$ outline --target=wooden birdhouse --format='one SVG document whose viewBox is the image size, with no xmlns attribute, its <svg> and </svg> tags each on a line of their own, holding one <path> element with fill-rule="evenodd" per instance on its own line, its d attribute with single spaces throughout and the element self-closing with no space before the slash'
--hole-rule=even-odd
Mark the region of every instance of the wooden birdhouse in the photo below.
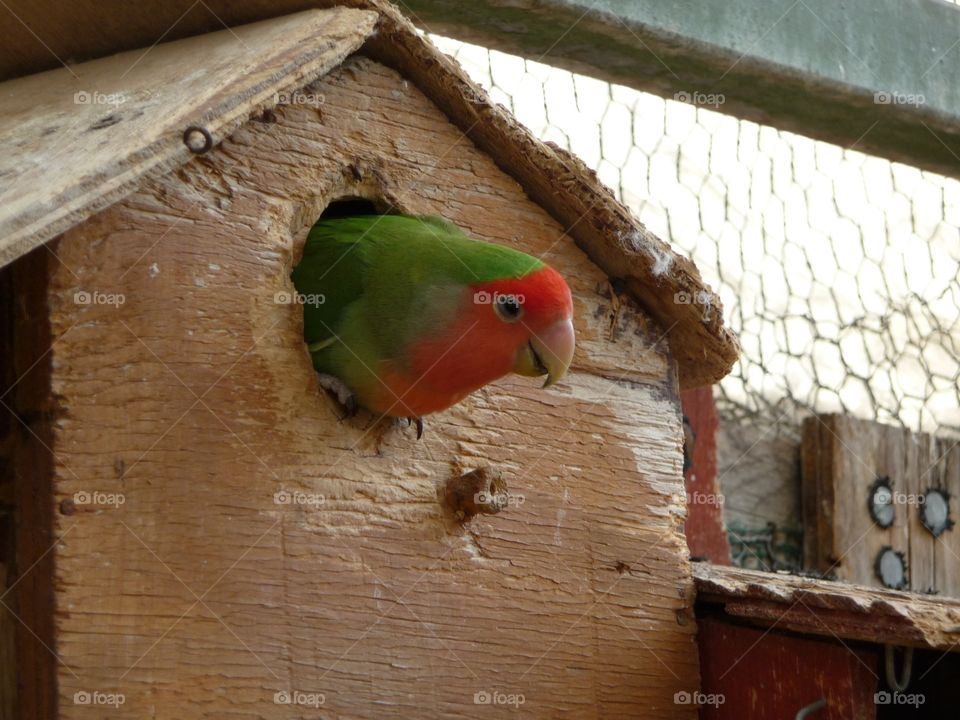
<svg viewBox="0 0 960 720">
<path fill-rule="evenodd" d="M 577 158 L 532 136 L 389 6 L 356 2 L 264 19 L 269 10 L 241 2 L 191 14 L 173 34 L 150 47 L 166 26 L 151 15 L 68 55 L 86 61 L 35 74 L 8 62 L 0 115 L 5 153 L 0 161 L 4 420 L 5 503 L 15 509 L 6 568 L 4 648 L 14 646 L 18 688 L 4 697 L 24 717 L 259 717 L 480 718 L 519 708 L 522 717 L 694 718 L 697 709 L 674 698 L 699 687 L 692 577 L 686 542 L 680 390 L 716 382 L 736 360 L 737 344 L 723 325 L 719 302 L 690 263 L 641 226 Z M 577 350 L 568 378 L 546 391 L 533 379 L 510 375 L 427 420 L 426 433 L 364 413 L 342 421 L 335 401 L 320 389 L 303 339 L 303 313 L 290 278 L 311 227 L 320 217 L 346 213 L 441 215 L 480 239 L 540 256 L 566 277 L 574 293 Z M 474 515 L 470 494 L 505 490 L 506 506 Z"/>
</svg>

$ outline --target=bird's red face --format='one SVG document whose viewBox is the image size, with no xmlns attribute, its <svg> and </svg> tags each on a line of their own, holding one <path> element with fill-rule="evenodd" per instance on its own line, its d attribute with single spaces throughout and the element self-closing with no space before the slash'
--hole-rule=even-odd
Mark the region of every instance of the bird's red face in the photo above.
<svg viewBox="0 0 960 720">
<path fill-rule="evenodd" d="M 518 279 L 499 280 L 474 286 L 474 298 L 485 301 L 476 304 L 484 305 L 476 315 L 481 334 L 486 335 L 494 346 L 490 351 L 498 356 L 498 367 L 502 369 L 510 362 L 504 372 L 512 372 L 527 376 L 546 376 L 545 387 L 553 384 L 565 375 L 572 360 L 575 344 L 572 297 L 568 285 L 556 271 L 547 266 Z"/>
<path fill-rule="evenodd" d="M 575 343 L 572 295 L 565 280 L 553 268 L 543 267 L 520 278 L 476 283 L 469 288 L 471 296 L 462 298 L 456 320 L 442 336 L 434 338 L 413 348 L 412 373 L 421 380 L 404 394 L 404 401 L 413 414 L 423 414 L 448 407 L 484 385 L 512 372 L 527 376 L 546 376 L 544 387 L 553 384 L 565 375 L 572 361 Z"/>
</svg>

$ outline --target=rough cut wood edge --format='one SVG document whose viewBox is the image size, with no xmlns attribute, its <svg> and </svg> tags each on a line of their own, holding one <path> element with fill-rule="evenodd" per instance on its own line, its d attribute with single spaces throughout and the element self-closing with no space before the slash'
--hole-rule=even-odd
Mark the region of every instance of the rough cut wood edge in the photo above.
<svg viewBox="0 0 960 720">
<path fill-rule="evenodd" d="M 502 169 L 516 179 L 531 198 L 558 219 L 582 250 L 611 277 L 624 279 L 627 288 L 664 328 L 678 364 L 681 390 L 717 382 L 728 373 L 740 354 L 737 340 L 723 323 L 721 299 L 704 283 L 692 261 L 679 255 L 635 219 L 579 158 L 551 143 L 540 142 L 505 110 L 493 104 L 481 88 L 472 82 L 455 61 L 438 51 L 427 39 L 417 34 L 413 25 L 392 6 L 380 0 L 347 0 L 346 5 L 378 8 L 382 15 L 377 34 L 368 39 L 364 51 L 412 79 L 477 146 L 492 156 Z"/>
<path fill-rule="evenodd" d="M 15 652 L 13 663 L 17 681 L 15 711 L 11 718 L 57 718 L 57 675 L 54 574 L 56 538 L 62 539 L 65 533 L 54 536 L 54 479 L 56 460 L 51 450 L 54 445 L 53 420 L 60 412 L 57 400 L 50 392 L 52 370 L 52 344 L 47 279 L 54 263 L 47 249 L 37 249 L 2 271 L 11 284 L 17 301 L 4 308 L 12 325 L 8 358 L 15 378 L 5 391 L 0 412 L 8 413 L 14 435 L 12 465 L 14 478 L 15 536 L 15 567 L 9 578 L 12 588 L 7 590 L 0 609 L 15 626 Z"/>
<path fill-rule="evenodd" d="M 818 579 L 713 565 L 708 563 L 695 563 L 693 567 L 698 606 L 721 605 L 727 614 L 759 625 L 836 638 L 933 649 L 943 651 L 956 650 L 960 641 L 960 601 Z"/>
<path fill-rule="evenodd" d="M 146 176 L 180 166 L 192 157 L 182 140 L 187 118 L 206 127 L 216 143 L 251 117 L 277 104 L 278 94 L 298 88 L 329 71 L 359 47 L 375 26 L 376 14 L 358 9 L 337 8 L 307 11 L 276 20 L 169 43 L 146 51 L 138 50 L 2 84 L 6 110 L 0 112 L 0 137 L 7 137 L 25 156 L 21 164 L 29 167 L 40 148 L 50 146 L 49 131 L 55 128 L 56 162 L 44 162 L 39 176 L 17 190 L 16 177 L 3 193 L 7 200 L 0 204 L 0 267 L 131 193 Z M 170 86 L 158 104 L 155 84 L 170 85 L 144 69 L 154 61 L 157 72 L 169 73 L 170 62 L 181 65 L 184 78 L 204 72 L 203 58 L 215 47 L 222 53 L 224 46 L 235 46 L 234 70 L 208 69 L 207 86 L 186 96 Z M 103 90 L 102 81 L 128 98 L 113 115 L 106 108 L 75 103 L 73 92 Z M 29 108 L 39 95 L 44 103 L 24 122 L 23 107 Z M 9 156 L 4 164 L 15 175 L 17 160 Z M 102 153 L 102 161 L 92 165 L 84 159 Z M 66 116 L 71 119 L 66 128 L 57 127 Z M 89 121 L 77 121 L 77 115 L 89 114 Z M 43 88 L 54 88 L 44 97 Z M 22 112 L 10 112 L 13 104 Z"/>
</svg>

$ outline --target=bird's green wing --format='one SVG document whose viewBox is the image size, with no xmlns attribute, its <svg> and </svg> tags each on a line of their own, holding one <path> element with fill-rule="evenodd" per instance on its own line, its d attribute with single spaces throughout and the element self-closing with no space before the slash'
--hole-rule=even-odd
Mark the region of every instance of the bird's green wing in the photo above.
<svg viewBox="0 0 960 720">
<path fill-rule="evenodd" d="M 363 295 L 363 278 L 369 265 L 369 248 L 364 242 L 365 223 L 356 223 L 353 218 L 318 222 L 311 230 L 305 245 L 303 256 L 291 276 L 304 308 L 304 338 L 309 346 L 319 346 L 334 339 L 334 333 L 341 324 L 345 311 Z"/>
</svg>

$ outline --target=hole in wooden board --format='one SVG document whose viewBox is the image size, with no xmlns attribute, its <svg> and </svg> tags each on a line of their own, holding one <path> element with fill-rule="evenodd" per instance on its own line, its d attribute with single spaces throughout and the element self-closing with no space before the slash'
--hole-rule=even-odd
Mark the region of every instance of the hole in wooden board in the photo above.
<svg viewBox="0 0 960 720">
<path fill-rule="evenodd" d="M 348 217 L 368 215 L 379 215 L 384 213 L 378 210 L 377 201 L 359 197 L 347 197 L 330 202 L 319 218 L 324 220 Z"/>
</svg>

